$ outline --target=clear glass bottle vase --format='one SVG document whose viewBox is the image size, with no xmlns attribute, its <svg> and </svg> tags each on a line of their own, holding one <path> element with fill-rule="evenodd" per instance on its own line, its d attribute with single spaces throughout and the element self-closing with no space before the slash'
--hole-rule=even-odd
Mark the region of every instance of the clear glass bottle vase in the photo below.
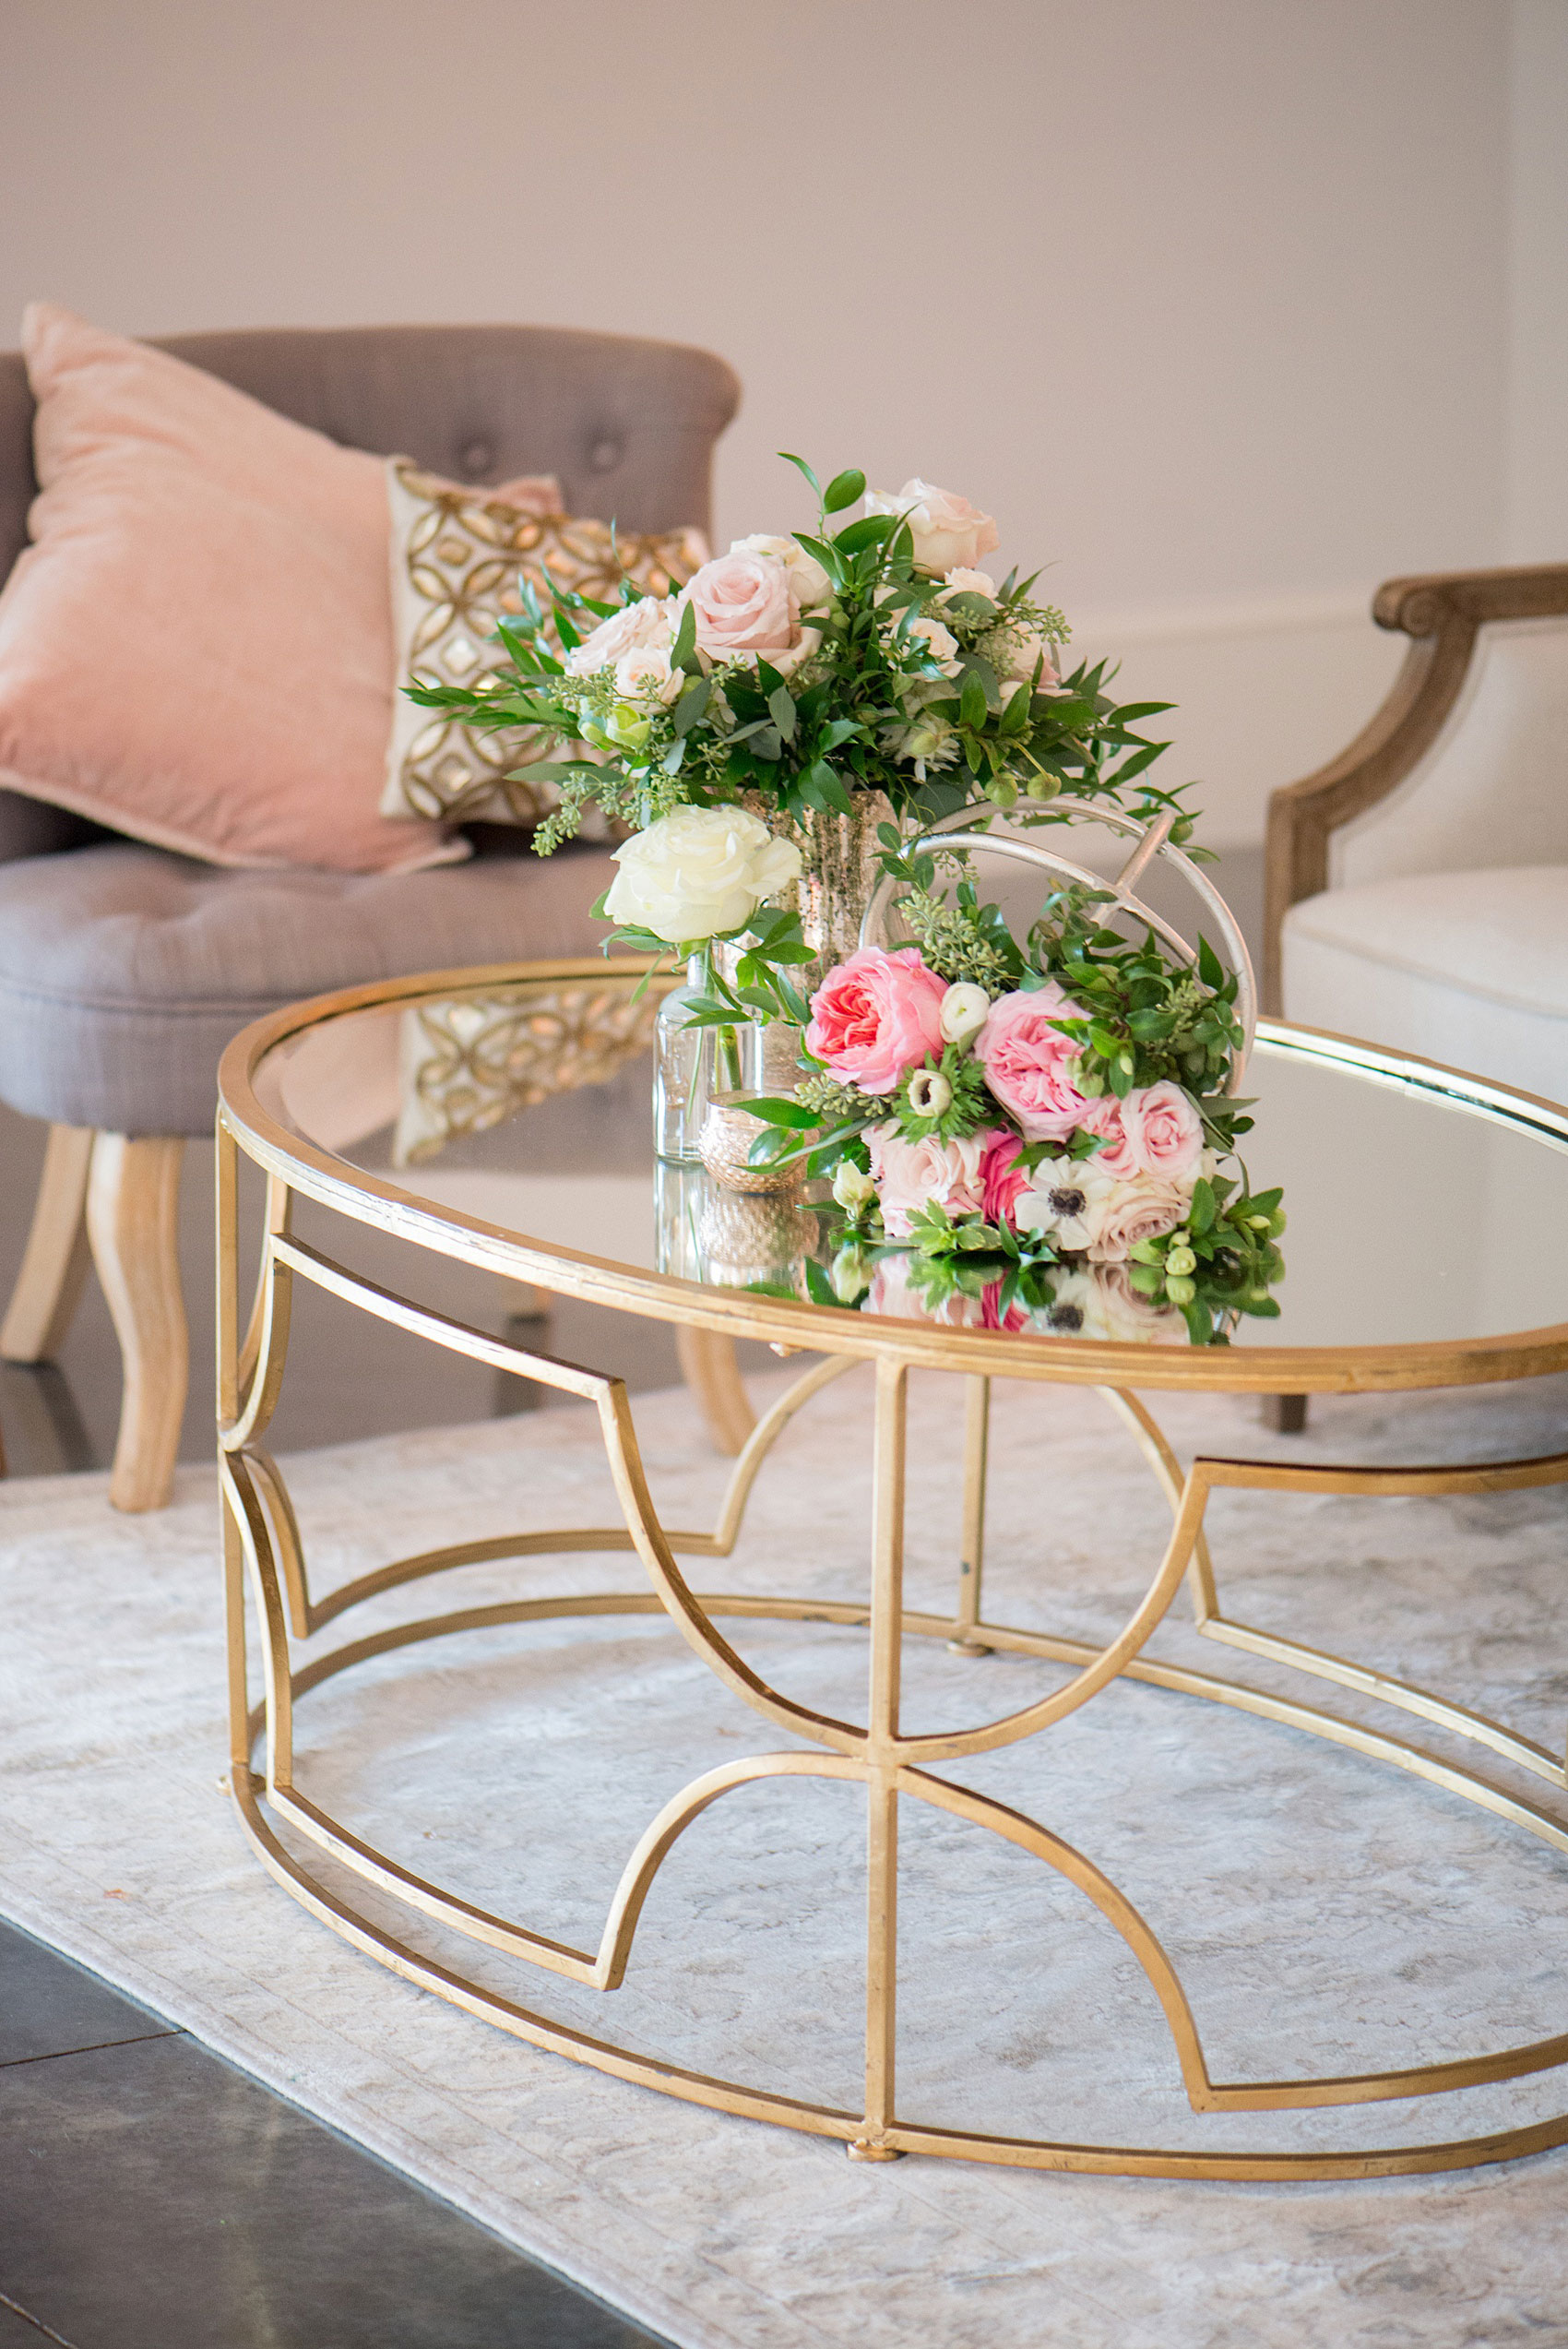
<svg viewBox="0 0 1568 2349">
<path fill-rule="evenodd" d="M 697 1144 L 709 1104 L 715 1095 L 756 1089 L 757 1029 L 750 1021 L 724 1027 L 686 1025 L 692 1001 L 708 992 L 703 956 L 690 959 L 685 983 L 668 993 L 659 1005 L 655 1025 L 653 1110 L 655 1151 L 659 1160 L 677 1164 L 700 1163 Z"/>
</svg>

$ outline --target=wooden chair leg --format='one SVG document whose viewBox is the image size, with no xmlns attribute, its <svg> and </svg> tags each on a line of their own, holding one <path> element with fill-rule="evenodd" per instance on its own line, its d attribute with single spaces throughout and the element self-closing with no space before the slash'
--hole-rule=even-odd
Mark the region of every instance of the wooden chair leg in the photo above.
<svg viewBox="0 0 1568 2349">
<path fill-rule="evenodd" d="M 1265 1395 L 1260 1398 L 1260 1416 L 1265 1426 L 1272 1432 L 1282 1434 L 1301 1434 L 1306 1430 L 1308 1422 L 1308 1397 L 1304 1394 Z"/>
<path fill-rule="evenodd" d="M 91 1129 L 55 1124 L 50 1129 L 32 1223 L 18 1278 L 0 1331 L 0 1359 L 32 1365 L 53 1358 L 65 1339 L 78 1303 L 90 1261 L 85 1219 L 90 1155 L 94 1139 Z"/>
<path fill-rule="evenodd" d="M 710 1437 L 719 1452 L 732 1457 L 740 1454 L 756 1422 L 739 1371 L 733 1341 L 720 1333 L 678 1325 L 677 1342 L 683 1377 L 703 1413 Z"/>
<path fill-rule="evenodd" d="M 183 1139 L 100 1133 L 94 1140 L 88 1189 L 88 1224 L 94 1261 L 120 1342 L 124 1380 L 122 1410 L 109 1493 L 113 1505 L 128 1512 L 162 1508 L 170 1498 L 188 1382 L 188 1338 L 177 1254 L 178 1205 Z"/>
</svg>

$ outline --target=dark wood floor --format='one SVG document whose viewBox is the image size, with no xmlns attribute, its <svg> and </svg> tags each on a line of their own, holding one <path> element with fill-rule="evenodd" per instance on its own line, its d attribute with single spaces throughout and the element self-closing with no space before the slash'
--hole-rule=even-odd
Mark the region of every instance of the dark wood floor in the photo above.
<svg viewBox="0 0 1568 2349">
<path fill-rule="evenodd" d="M 625 2349 L 653 2336 L 516 2251 L 42 1943 L 0 1924 L 0 2349 L 52 2341 L 87 2349 Z M 273 1433 L 281 1450 L 404 1428 L 470 1422 L 538 1401 L 524 1383 L 409 1339 L 308 1290 L 299 1298 L 287 1387 Z M 102 1296 L 91 1281 L 57 1365 L 0 1367 L 0 1421 L 12 1475 L 50 1474 L 108 1464 L 120 1401 L 117 1349 Z M 212 1147 L 190 1145 L 182 1203 L 182 1260 L 192 1326 L 193 1379 L 181 1451 L 187 1461 L 212 1458 Z M 616 1367 L 637 1388 L 670 1383 L 678 1373 L 670 1332 L 615 1315 L 578 1328 L 570 1309 L 528 1341 Z M 0 1297 L 6 1294 L 19 1258 L 42 1151 L 43 1130 L 0 1108 Z M 462 1267 L 432 1265 L 425 1300 L 499 1332 L 516 1294 Z M 373 1275 L 408 1278 L 407 1258 L 356 1234 L 353 1260 Z M 647 1126 L 646 1078 L 627 1093 L 627 1143 L 640 1147 Z"/>
<path fill-rule="evenodd" d="M 70 2349 L 633 2349 L 655 2337 L 514 2249 L 35 1939 L 0 1925 L 0 2349 L 56 2341 Z"/>
</svg>

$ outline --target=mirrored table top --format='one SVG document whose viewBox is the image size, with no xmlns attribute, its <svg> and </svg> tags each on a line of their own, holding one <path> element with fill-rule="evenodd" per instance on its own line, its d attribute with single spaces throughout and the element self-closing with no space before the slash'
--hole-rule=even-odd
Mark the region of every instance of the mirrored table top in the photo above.
<svg viewBox="0 0 1568 2349">
<path fill-rule="evenodd" d="M 636 971 L 577 964 L 554 976 L 483 981 L 454 993 L 404 992 L 353 1008 L 279 1017 L 279 1040 L 255 1058 L 249 1085 L 225 1062 L 225 1097 L 240 1127 L 260 1127 L 442 1214 L 472 1219 L 521 1240 L 711 1287 L 799 1297 L 804 1346 L 812 1313 L 824 1313 L 835 1242 L 820 1188 L 784 1199 L 719 1191 L 702 1169 L 655 1161 L 649 1118 L 652 994 L 636 999 Z M 1263 1027 L 1245 1075 L 1256 1127 L 1242 1147 L 1253 1190 L 1281 1185 L 1289 1220 L 1277 1319 L 1238 1319 L 1229 1335 L 1237 1349 L 1473 1348 L 1568 1324 L 1568 1118 L 1541 1103 L 1419 1063 L 1281 1026 Z M 1054 1318 L 1032 1315 L 1016 1336 L 1188 1346 L 1180 1316 L 1153 1316 L 1106 1267 L 1087 1284 L 1059 1283 Z M 933 1318 L 897 1261 L 885 1260 L 858 1310 L 904 1320 Z M 1427 1384 L 1568 1365 L 1568 1327 L 1549 1361 L 1538 1345 L 1509 1368 L 1461 1367 L 1369 1384 Z M 947 1326 L 999 1327 L 982 1298 L 951 1297 L 937 1317 Z"/>
</svg>

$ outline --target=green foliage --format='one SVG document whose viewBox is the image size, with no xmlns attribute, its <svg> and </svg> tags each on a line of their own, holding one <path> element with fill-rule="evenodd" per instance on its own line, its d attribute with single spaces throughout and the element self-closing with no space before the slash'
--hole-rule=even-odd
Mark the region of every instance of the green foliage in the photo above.
<svg viewBox="0 0 1568 2349">
<path fill-rule="evenodd" d="M 922 1069 L 908 1072 L 887 1105 L 903 1136 L 913 1142 L 934 1137 L 944 1141 L 963 1139 L 994 1123 L 996 1109 L 986 1086 L 983 1067 L 964 1049 L 948 1043 L 939 1059 L 930 1054 Z M 922 1107 L 920 1095 L 933 1093 L 935 1098 Z"/>
<path fill-rule="evenodd" d="M 949 899 L 939 894 L 936 856 L 905 854 L 892 828 L 885 826 L 883 865 L 906 886 L 897 904 L 928 964 L 948 981 L 973 980 L 992 995 L 1058 983 L 1083 1014 L 1056 1022 L 1081 1045 L 1075 1077 L 1087 1096 L 1172 1081 L 1197 1103 L 1209 1151 L 1179 1228 L 1136 1245 L 1118 1277 L 1155 1313 L 1180 1312 L 1193 1343 L 1223 1344 L 1239 1317 L 1274 1318 L 1279 1309 L 1270 1292 L 1285 1274 L 1277 1241 L 1286 1225 L 1278 1189 L 1253 1192 L 1243 1169 L 1217 1171 L 1250 1122 L 1227 1089 L 1242 1037 L 1235 1010 L 1237 982 L 1205 943 L 1193 969 L 1178 963 L 1150 933 L 1130 940 L 1103 924 L 1107 893 L 1075 886 L 1049 897 L 1022 948 L 1012 938 L 998 907 L 980 903 L 957 853 L 959 876 Z M 876 1199 L 852 1186 L 816 1211 L 826 1219 L 834 1255 L 826 1282 L 836 1304 L 864 1302 L 875 1262 L 893 1255 L 905 1259 L 908 1280 L 932 1311 L 957 1296 L 981 1301 L 1000 1323 L 1021 1311 L 1032 1327 L 1066 1334 L 1082 1326 L 1083 1306 L 1060 1284 L 1082 1266 L 1047 1234 L 930 1203 L 913 1214 L 906 1238 L 887 1240 Z M 869 1166 L 868 1128 L 891 1124 L 907 1141 L 952 1143 L 1013 1120 L 991 1093 L 971 1043 L 928 1055 L 888 1096 L 866 1097 L 814 1063 L 790 1101 L 754 1104 L 772 1131 L 758 1139 L 753 1159 L 794 1160 L 811 1175 Z M 1018 1142 L 1015 1164 L 1027 1176 L 1050 1159 L 1093 1161 L 1100 1141 L 1082 1127 L 1064 1141 Z"/>
<path fill-rule="evenodd" d="M 1200 941 L 1196 972 L 1172 964 L 1151 931 L 1134 943 L 1102 923 L 1099 909 L 1111 901 L 1109 894 L 1075 884 L 1051 896 L 1029 934 L 1035 966 L 1058 981 L 1086 1016 L 1059 1023 L 1080 1048 L 1079 1089 L 1091 1097 L 1109 1091 L 1123 1099 L 1131 1091 L 1168 1079 L 1196 1097 L 1211 1143 L 1227 1148 L 1251 1125 L 1225 1091 L 1233 1060 L 1245 1041 L 1236 1011 L 1237 974 L 1226 972 L 1206 941 Z"/>
<path fill-rule="evenodd" d="M 1116 702 L 1107 663 L 1082 665 L 1058 683 L 1055 658 L 1069 634 L 1063 616 L 1012 575 L 993 596 L 949 590 L 915 568 L 910 532 L 897 514 L 838 521 L 866 488 L 860 471 L 842 471 L 823 490 L 803 459 L 785 453 L 819 496 L 818 528 L 795 536 L 827 573 L 831 601 L 807 615 L 821 642 L 787 679 L 766 661 L 715 661 L 696 648 L 695 610 L 685 602 L 668 650 L 672 669 L 692 680 L 673 699 L 620 696 L 609 667 L 578 674 L 570 661 L 597 624 L 641 598 L 630 580 L 612 604 L 553 587 L 547 608 L 526 579 L 519 584 L 522 611 L 496 629 L 506 663 L 469 686 L 406 687 L 412 699 L 483 731 L 544 733 L 562 755 L 520 771 L 557 785 L 561 803 L 537 829 L 534 846 L 545 854 L 576 833 L 589 806 L 638 828 L 682 804 L 714 805 L 754 792 L 785 825 L 813 810 L 849 812 L 856 790 L 884 790 L 901 818 L 918 821 L 985 799 L 1028 822 L 1058 820 L 1061 804 L 1089 799 L 1146 816 L 1167 806 L 1178 811 L 1173 839 L 1187 839 L 1193 825 L 1179 791 L 1161 791 L 1146 772 L 1166 746 L 1136 730 L 1169 704 Z M 958 647 L 944 664 L 915 624 L 937 621 Z"/>
</svg>

